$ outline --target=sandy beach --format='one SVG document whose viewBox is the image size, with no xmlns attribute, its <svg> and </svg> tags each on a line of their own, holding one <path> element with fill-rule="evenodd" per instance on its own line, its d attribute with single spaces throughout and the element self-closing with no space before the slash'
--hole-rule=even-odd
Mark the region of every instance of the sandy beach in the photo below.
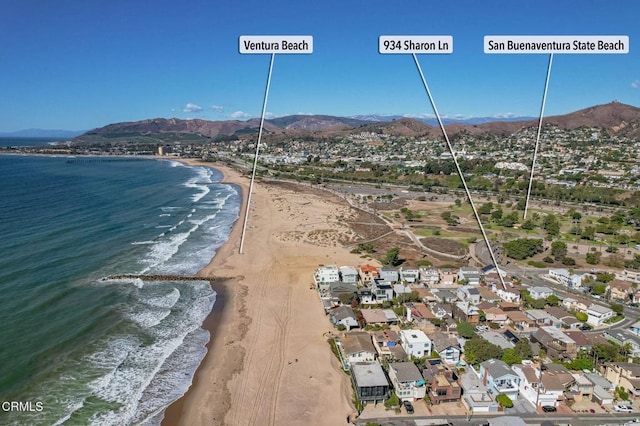
<svg viewBox="0 0 640 426">
<path fill-rule="evenodd" d="M 239 254 L 240 236 L 244 214 L 243 210 L 227 242 L 200 274 L 204 276 L 222 277 L 212 284 L 220 296 L 205 324 L 212 336 L 208 346 L 209 351 L 195 375 L 193 384 L 185 396 L 168 408 L 163 425 L 306 425 L 345 424 L 347 415 L 353 412 L 351 401 L 352 393 L 349 378 L 342 372 L 323 335 L 332 328 L 316 292 L 311 288 L 313 271 L 321 264 L 359 265 L 363 260 L 343 247 L 339 240 L 351 240 L 356 236 L 341 220 L 354 214 L 346 204 L 330 196 L 320 196 L 290 185 L 255 183 L 243 253 Z M 185 160 L 187 164 L 215 167 L 224 173 L 224 182 L 239 184 L 246 202 L 249 179 L 232 169 L 216 164 Z"/>
</svg>

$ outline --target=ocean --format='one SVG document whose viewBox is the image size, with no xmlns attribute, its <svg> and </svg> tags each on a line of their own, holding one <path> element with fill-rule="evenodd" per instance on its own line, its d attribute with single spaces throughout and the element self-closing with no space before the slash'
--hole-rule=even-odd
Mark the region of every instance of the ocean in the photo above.
<svg viewBox="0 0 640 426">
<path fill-rule="evenodd" d="M 214 168 L 187 167 L 175 162 L 158 160 L 87 162 L 74 158 L 0 155 L 0 366 L 0 402 L 22 401 L 29 411 L 0 411 L 0 424 L 7 425 L 98 425 L 159 424 L 166 406 L 184 394 L 206 352 L 209 333 L 200 327 L 216 300 L 208 281 L 177 281 L 103 280 L 111 274 L 193 274 L 206 265 L 226 239 L 238 215 L 241 199 L 237 186 L 217 183 L 221 176 Z"/>
</svg>

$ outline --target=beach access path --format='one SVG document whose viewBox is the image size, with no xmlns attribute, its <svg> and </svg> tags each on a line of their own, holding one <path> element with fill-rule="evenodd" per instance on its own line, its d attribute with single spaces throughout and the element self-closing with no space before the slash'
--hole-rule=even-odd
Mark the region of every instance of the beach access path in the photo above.
<svg viewBox="0 0 640 426">
<path fill-rule="evenodd" d="M 256 183 L 252 199 L 243 254 L 239 254 L 240 236 L 244 214 L 242 210 L 227 243 L 219 249 L 212 262 L 199 273 L 203 276 L 231 277 L 212 286 L 223 295 L 223 306 L 213 313 L 205 324 L 212 334 L 209 350 L 194 378 L 194 382 L 187 394 L 167 409 L 163 425 L 307 425 L 344 424 L 347 416 L 354 411 L 351 404 L 352 392 L 349 378 L 341 370 L 324 336 L 331 326 L 316 292 L 310 288 L 313 273 L 319 264 L 358 265 L 363 260 L 343 247 L 339 240 L 354 237 L 350 228 L 341 220 L 355 213 L 348 205 L 335 196 L 296 191 L 295 187 Z M 185 160 L 185 164 L 215 167 L 224 174 L 224 182 L 239 184 L 246 202 L 249 178 L 222 165 Z"/>
</svg>

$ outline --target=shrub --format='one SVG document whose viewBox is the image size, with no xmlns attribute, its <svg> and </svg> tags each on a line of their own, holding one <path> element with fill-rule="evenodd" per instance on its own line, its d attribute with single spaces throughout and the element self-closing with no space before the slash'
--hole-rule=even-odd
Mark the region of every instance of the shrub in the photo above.
<svg viewBox="0 0 640 426">
<path fill-rule="evenodd" d="M 513 401 L 505 394 L 501 393 L 496 397 L 496 401 L 503 407 L 508 408 L 512 408 L 513 406 Z"/>
</svg>

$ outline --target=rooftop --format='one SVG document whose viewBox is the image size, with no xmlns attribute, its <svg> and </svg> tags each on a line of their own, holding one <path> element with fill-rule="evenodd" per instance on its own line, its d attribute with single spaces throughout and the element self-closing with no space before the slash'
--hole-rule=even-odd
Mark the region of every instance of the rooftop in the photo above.
<svg viewBox="0 0 640 426">
<path fill-rule="evenodd" d="M 376 361 L 372 362 L 366 363 L 354 363 L 351 367 L 351 373 L 354 377 L 357 384 L 361 387 L 390 386 L 389 385 L 384 372 L 380 364 Z"/>
</svg>

